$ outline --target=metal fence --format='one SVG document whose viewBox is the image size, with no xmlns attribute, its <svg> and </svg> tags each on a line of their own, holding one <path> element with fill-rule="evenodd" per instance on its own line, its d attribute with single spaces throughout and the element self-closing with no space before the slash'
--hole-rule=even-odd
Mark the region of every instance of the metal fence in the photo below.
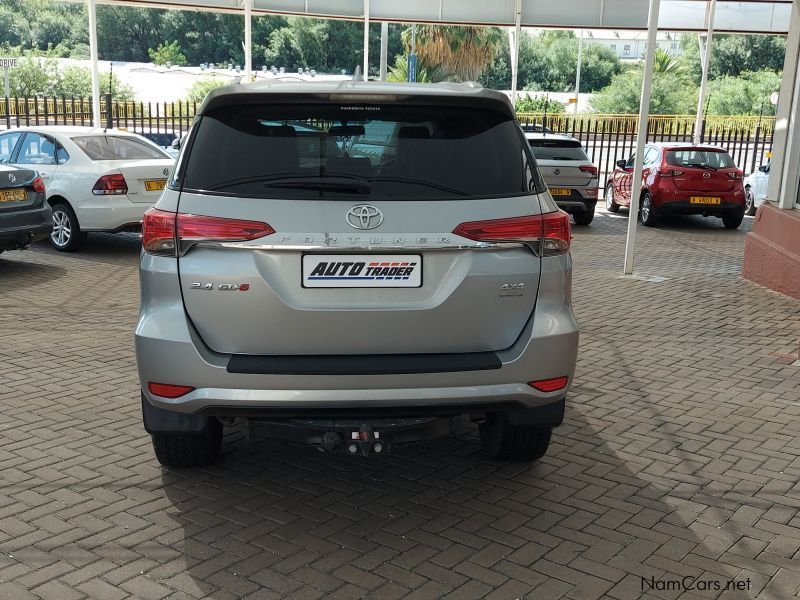
<svg viewBox="0 0 800 600">
<path fill-rule="evenodd" d="M 617 160 L 629 157 L 635 148 L 638 115 L 517 113 L 521 125 L 572 135 L 582 142 L 590 158 L 603 176 L 613 171 Z M 727 150 L 739 167 L 749 173 L 764 163 L 772 147 L 774 124 L 774 117 L 728 116 L 709 116 L 702 122 L 701 141 L 719 146 Z M 179 137 L 190 128 L 199 103 L 186 101 L 164 102 L 114 102 L 109 94 L 101 100 L 101 122 L 105 125 L 144 134 L 169 134 Z M 6 98 L 0 105 L 0 126 L 4 125 L 8 128 L 34 125 L 91 125 L 91 100 L 84 98 L 38 98 Z M 651 115 L 648 124 L 648 141 L 691 141 L 694 135 L 695 119 L 693 115 Z"/>
</svg>

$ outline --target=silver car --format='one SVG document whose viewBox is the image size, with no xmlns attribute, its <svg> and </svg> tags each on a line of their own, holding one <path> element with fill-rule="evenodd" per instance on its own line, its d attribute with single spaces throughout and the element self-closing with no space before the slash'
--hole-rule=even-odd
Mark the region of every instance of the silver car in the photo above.
<svg viewBox="0 0 800 600">
<path fill-rule="evenodd" d="M 526 136 L 551 195 L 561 209 L 571 214 L 577 225 L 588 225 L 592 222 L 598 197 L 599 180 L 597 167 L 592 164 L 579 140 L 564 134 L 526 132 Z"/>
<path fill-rule="evenodd" d="M 482 443 L 490 458 L 534 460 L 546 453 L 553 427 L 562 422 L 565 398 L 574 377 L 579 332 L 571 307 L 570 222 L 550 198 L 506 96 L 471 85 L 384 84 L 356 82 L 272 82 L 228 86 L 211 92 L 200 109 L 162 198 L 144 217 L 141 262 L 141 311 L 135 334 L 144 421 L 160 463 L 176 466 L 204 465 L 218 457 L 224 426 L 241 428 L 247 433 L 313 444 L 325 451 L 370 455 L 388 452 L 396 445 L 453 433 L 468 419 L 479 424 Z"/>
</svg>

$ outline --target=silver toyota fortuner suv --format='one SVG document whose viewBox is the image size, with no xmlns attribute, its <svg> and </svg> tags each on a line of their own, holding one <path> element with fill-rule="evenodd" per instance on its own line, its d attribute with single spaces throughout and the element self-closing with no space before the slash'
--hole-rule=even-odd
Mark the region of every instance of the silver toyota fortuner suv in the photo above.
<svg viewBox="0 0 800 600">
<path fill-rule="evenodd" d="M 243 429 L 245 433 L 310 443 L 326 451 L 363 455 L 383 454 L 399 444 L 453 433 L 469 421 L 478 423 L 483 447 L 490 458 L 531 460 L 542 456 L 564 414 L 564 399 L 574 376 L 579 332 L 571 307 L 570 221 L 549 196 L 508 98 L 473 84 L 389 84 L 348 82 L 279 82 L 227 86 L 210 92 L 199 111 L 162 198 L 144 217 L 140 268 L 142 305 L 135 335 L 144 422 L 161 464 L 194 467 L 212 462 L 220 454 L 223 426 Z"/>
</svg>

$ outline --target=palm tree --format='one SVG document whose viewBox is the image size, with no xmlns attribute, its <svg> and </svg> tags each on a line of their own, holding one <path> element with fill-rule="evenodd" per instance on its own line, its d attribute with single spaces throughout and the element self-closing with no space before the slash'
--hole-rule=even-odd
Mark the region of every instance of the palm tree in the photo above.
<svg viewBox="0 0 800 600">
<path fill-rule="evenodd" d="M 500 29 L 495 27 L 420 25 L 416 29 L 416 52 L 421 63 L 428 68 L 433 80 L 476 81 L 482 70 L 490 64 L 504 36 Z M 404 45 L 410 50 L 411 31 L 409 27 L 402 33 Z"/>
<path fill-rule="evenodd" d="M 387 76 L 387 81 L 396 82 L 404 82 L 408 81 L 408 55 L 398 55 L 395 60 L 395 64 L 389 68 Z M 425 83 L 429 83 L 432 81 L 429 72 L 423 67 L 418 64 L 416 71 L 416 82 Z"/>
<path fill-rule="evenodd" d="M 677 74 L 685 72 L 685 67 L 678 57 L 662 48 L 656 48 L 654 55 L 654 74 L 658 75 L 669 74 Z"/>
</svg>

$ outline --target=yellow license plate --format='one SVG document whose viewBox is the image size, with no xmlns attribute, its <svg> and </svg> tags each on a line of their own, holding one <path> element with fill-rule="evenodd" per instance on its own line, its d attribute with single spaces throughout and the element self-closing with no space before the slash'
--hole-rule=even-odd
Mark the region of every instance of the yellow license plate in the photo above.
<svg viewBox="0 0 800 600">
<path fill-rule="evenodd" d="M 721 204 L 721 198 L 717 197 L 690 197 L 690 204 L 704 204 L 717 205 Z"/>
<path fill-rule="evenodd" d="M 570 196 L 572 192 L 570 189 L 566 188 L 550 188 L 550 192 L 552 196 Z"/>
<path fill-rule="evenodd" d="M 13 189 L 9 190 L 0 190 L 0 202 L 6 202 L 25 201 L 27 198 L 27 192 L 23 189 Z"/>
<path fill-rule="evenodd" d="M 158 180 L 147 180 L 144 182 L 146 191 L 160 191 L 164 189 L 166 182 L 165 178 Z"/>
</svg>

